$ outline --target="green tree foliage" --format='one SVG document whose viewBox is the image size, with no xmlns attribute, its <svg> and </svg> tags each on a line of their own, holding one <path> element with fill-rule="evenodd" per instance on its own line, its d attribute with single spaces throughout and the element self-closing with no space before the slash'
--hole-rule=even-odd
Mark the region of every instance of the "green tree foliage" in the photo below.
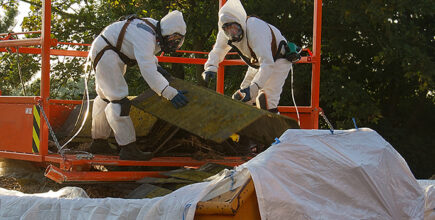
<svg viewBox="0 0 435 220">
<path fill-rule="evenodd" d="M 356 118 L 360 126 L 367 126 L 376 130 L 389 141 L 405 158 L 417 177 L 430 177 L 434 172 L 433 159 L 435 155 L 434 143 L 431 138 L 433 131 L 431 127 L 435 121 L 433 113 L 435 109 L 434 100 L 434 85 L 435 49 L 433 21 L 435 17 L 435 3 L 428 1 L 383 1 L 367 0 L 358 2 L 350 1 L 325 1 L 324 9 L 321 93 L 321 105 L 330 116 L 338 128 L 352 128 L 352 117 Z"/>
<path fill-rule="evenodd" d="M 0 85 L 0 89 L 3 95 L 35 95 L 30 88 L 24 94 L 23 84 L 30 79 L 32 75 L 30 70 L 34 70 L 37 68 L 38 64 L 34 62 L 34 56 L 30 55 L 24 55 L 15 53 L 17 48 L 9 48 L 9 53 L 4 53 L 0 54 L 0 79 L 2 83 Z M 16 23 L 15 19 L 18 13 L 18 2 L 14 1 L 0 1 L 1 8 L 3 9 L 5 15 L 0 20 L 0 33 L 8 33 L 12 32 L 12 29 Z M 16 39 L 16 36 L 13 35 L 8 37 L 8 39 Z M 21 73 L 21 78 L 18 70 L 20 65 Z M 0 38 L 7 37 L 5 36 L 1 36 Z M 24 88 L 29 86 L 27 84 Z"/>
<path fill-rule="evenodd" d="M 359 127 L 369 127 L 375 129 L 400 152 L 418 178 L 426 178 L 435 173 L 434 167 L 432 163 L 435 153 L 431 127 L 435 120 L 433 113 L 435 109 L 434 86 L 435 51 L 434 2 L 422 0 L 383 0 L 335 0 L 323 2 L 321 83 L 320 104 L 336 129 L 346 129 L 353 128 L 352 118 L 355 118 Z M 183 50 L 210 51 L 217 35 L 218 1 L 180 0 L 157 1 L 145 0 L 132 0 L 128 1 L 112 0 L 101 1 L 89 0 L 52 0 L 53 9 L 52 22 L 52 36 L 62 42 L 91 43 L 94 37 L 106 26 L 126 14 L 136 14 L 141 17 L 151 17 L 159 20 L 168 12 L 176 9 L 183 12 L 188 29 Z M 312 49 L 313 1 L 288 1 L 272 0 L 268 1 L 242 0 L 248 15 L 255 15 L 279 28 L 287 39 L 297 44 Z M 83 84 L 77 83 L 83 74 L 83 58 L 53 57 L 51 79 L 52 96 L 58 98 L 78 98 Z M 310 105 L 311 73 L 311 64 L 299 64 L 294 66 L 294 85 L 297 105 Z M 200 65 L 162 64 L 173 74 L 181 78 L 201 84 L 200 74 L 204 68 Z M 13 73 L 16 68 L 15 54 L 7 54 L 8 65 L 2 64 L 1 76 L 3 81 L 9 80 L 14 83 L 3 83 L 0 88 L 5 93 L 19 87 L 19 79 Z M 225 83 L 225 94 L 230 95 L 237 89 L 246 70 L 246 66 L 232 66 L 226 68 Z M 41 0 L 25 0 L 32 5 L 30 14 L 25 18 L 22 26 L 25 31 L 40 30 L 41 20 Z M 144 90 L 146 84 L 136 68 L 130 68 L 126 75 L 131 95 L 135 95 Z M 281 105 L 293 105 L 290 89 L 290 77 L 287 78 L 281 98 Z M 32 67 L 27 60 L 20 63 L 32 74 L 26 75 L 27 79 L 36 74 L 39 67 L 38 58 L 30 58 L 37 62 Z M 87 50 L 89 47 L 60 45 L 56 48 Z M 173 54 L 178 56 L 206 58 L 202 55 Z M 32 92 L 36 93 L 40 86 L 34 86 Z M 322 128 L 327 128 L 326 124 L 320 119 Z M 19 59 L 26 59 L 24 55 Z M 3 6 L 6 1 L 1 1 Z"/>
<path fill-rule="evenodd" d="M 1 8 L 5 11 L 5 15 L 4 17 L 0 19 L 0 33 L 9 32 L 11 27 L 14 25 L 14 20 L 18 12 L 16 5 L 14 2 L 8 2 L 6 3 L 1 3 Z"/>
</svg>

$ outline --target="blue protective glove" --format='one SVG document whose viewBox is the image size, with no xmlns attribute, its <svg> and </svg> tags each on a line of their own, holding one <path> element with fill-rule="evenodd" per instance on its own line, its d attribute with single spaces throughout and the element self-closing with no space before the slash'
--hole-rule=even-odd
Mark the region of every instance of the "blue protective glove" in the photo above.
<svg viewBox="0 0 435 220">
<path fill-rule="evenodd" d="M 233 93 L 232 99 L 237 100 L 244 102 L 248 102 L 249 101 L 258 95 L 259 85 L 258 87 L 257 83 L 254 83 L 249 86 L 249 87 L 242 89 L 237 90 L 234 94 Z"/>
<path fill-rule="evenodd" d="M 189 93 L 186 91 L 178 91 L 178 93 L 175 97 L 170 100 L 172 104 L 173 104 L 176 109 L 180 108 L 186 105 L 187 105 L 188 101 L 188 99 L 183 95 Z"/>
<path fill-rule="evenodd" d="M 232 96 L 232 99 L 242 101 L 242 102 L 246 102 L 250 100 L 251 99 L 250 96 L 250 92 L 249 87 L 246 88 L 237 90 Z"/>
<path fill-rule="evenodd" d="M 204 71 L 202 74 L 202 76 L 204 80 L 204 81 L 208 83 L 211 80 L 216 78 L 216 72 L 212 71 Z"/>
</svg>

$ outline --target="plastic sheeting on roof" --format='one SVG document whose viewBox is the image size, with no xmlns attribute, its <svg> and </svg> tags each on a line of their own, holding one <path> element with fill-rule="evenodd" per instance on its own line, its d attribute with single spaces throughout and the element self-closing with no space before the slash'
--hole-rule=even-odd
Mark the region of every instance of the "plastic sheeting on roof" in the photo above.
<svg viewBox="0 0 435 220">
<path fill-rule="evenodd" d="M 12 190 L 8 190 L 1 188 L 0 189 L 0 195 L 9 196 L 18 196 L 16 197 L 30 196 L 48 198 L 67 198 L 71 199 L 78 198 L 89 198 L 89 197 L 86 192 L 82 188 L 78 187 L 64 187 L 56 191 L 50 191 L 45 193 L 27 194 L 18 191 Z"/>
<path fill-rule="evenodd" d="M 209 195 L 219 195 L 231 189 L 237 188 L 246 182 L 250 176 L 248 170 L 246 169 L 239 172 L 225 170 L 220 174 L 215 176 L 208 182 L 198 183 L 186 186 L 165 196 L 151 199 L 122 199 L 116 198 L 90 199 L 82 189 L 75 187 L 66 187 L 56 192 L 41 193 L 35 194 L 25 194 L 12 190 L 8 190 L 0 188 L 0 219 L 43 220 L 80 220 L 85 219 L 89 220 L 102 219 L 130 220 L 133 219 L 165 219 L 169 220 L 178 219 L 194 219 L 196 204 L 201 198 L 205 198 Z"/>
<path fill-rule="evenodd" d="M 256 190 L 260 212 L 262 219 L 423 219 L 424 202 L 424 193 L 412 174 L 403 158 L 394 150 L 392 146 L 373 130 L 367 129 L 336 131 L 332 136 L 328 130 L 304 130 L 296 129 L 286 131 L 279 139 L 280 143 L 272 145 L 269 149 L 232 171 L 227 170 L 214 177 L 211 181 L 189 185 L 163 197 L 136 200 L 108 198 L 102 199 L 57 199 L 32 196 L 0 196 L 0 219 L 7 219 L 172 219 L 193 219 L 197 201 L 203 201 L 235 188 L 252 176 Z"/>
<path fill-rule="evenodd" d="M 424 220 L 435 220 L 435 180 L 418 180 L 418 182 L 423 189 L 425 193 L 425 203 L 424 216 Z"/>
<path fill-rule="evenodd" d="M 405 161 L 393 147 L 376 132 L 370 129 L 365 128 L 356 130 L 335 131 L 333 135 L 327 130 L 287 130 L 279 139 L 280 143 L 276 144 L 243 165 L 249 169 L 254 182 L 262 219 L 394 219 L 423 219 L 424 197 L 423 191 L 415 179 Z"/>
</svg>

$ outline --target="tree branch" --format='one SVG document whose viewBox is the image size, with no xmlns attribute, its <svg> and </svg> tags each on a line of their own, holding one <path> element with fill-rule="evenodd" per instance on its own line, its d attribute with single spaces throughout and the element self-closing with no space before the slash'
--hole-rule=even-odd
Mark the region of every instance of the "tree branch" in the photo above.
<svg viewBox="0 0 435 220">
<path fill-rule="evenodd" d="M 68 13 L 61 10 L 55 7 L 52 7 L 52 11 L 53 11 L 63 16 L 71 18 L 76 18 L 77 16 L 78 15 Z M 40 4 L 27 0 L 22 0 L 20 1 L 25 2 L 29 4 L 30 4 L 39 8 L 42 8 L 42 4 Z"/>
</svg>

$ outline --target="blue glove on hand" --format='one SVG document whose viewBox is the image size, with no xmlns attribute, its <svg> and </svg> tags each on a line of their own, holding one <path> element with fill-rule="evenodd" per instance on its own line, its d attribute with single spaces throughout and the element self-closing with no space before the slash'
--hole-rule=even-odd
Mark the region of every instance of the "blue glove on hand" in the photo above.
<svg viewBox="0 0 435 220">
<path fill-rule="evenodd" d="M 254 83 L 249 86 L 249 87 L 242 89 L 237 90 L 234 94 L 233 93 L 232 99 L 237 100 L 244 102 L 247 102 L 256 97 L 258 93 L 259 87 L 257 84 L 258 83 Z"/>
<path fill-rule="evenodd" d="M 183 95 L 189 93 L 186 91 L 178 91 L 178 93 L 175 97 L 170 100 L 172 104 L 173 104 L 176 109 L 180 108 L 186 105 L 187 105 L 188 101 L 188 99 Z"/>
<path fill-rule="evenodd" d="M 202 76 L 204 80 L 204 81 L 208 83 L 211 79 L 215 79 L 216 77 L 216 72 L 212 71 L 204 71 L 202 74 Z"/>
</svg>

